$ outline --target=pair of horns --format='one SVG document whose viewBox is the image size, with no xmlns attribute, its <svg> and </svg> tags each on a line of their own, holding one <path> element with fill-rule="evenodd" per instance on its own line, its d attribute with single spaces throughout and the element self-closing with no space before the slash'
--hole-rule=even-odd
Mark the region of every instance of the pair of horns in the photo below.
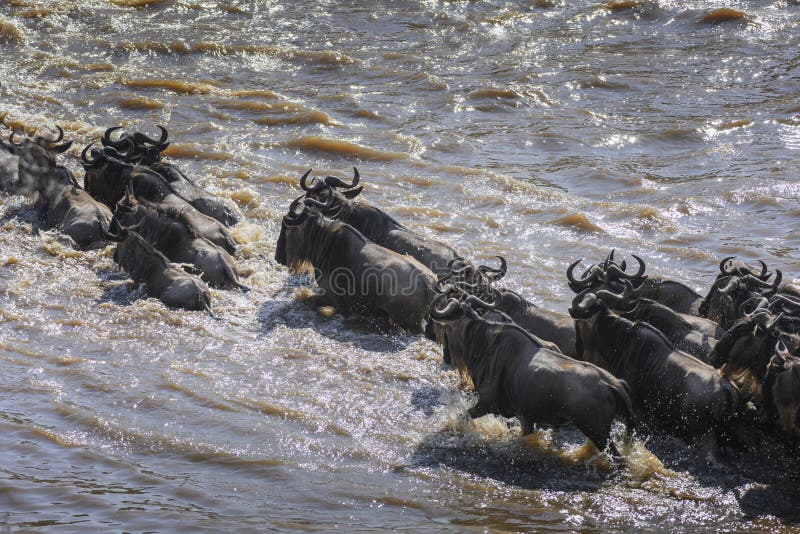
<svg viewBox="0 0 800 534">
<path fill-rule="evenodd" d="M 306 207 L 317 207 L 323 210 L 329 209 L 333 204 L 335 199 L 331 195 L 325 203 L 324 203 L 308 198 L 304 195 L 301 195 L 294 200 L 290 205 L 289 212 L 284 218 L 284 223 L 288 225 L 296 225 L 301 223 L 305 218 L 307 214 Z"/>
<path fill-rule="evenodd" d="M 462 300 L 451 297 L 447 294 L 443 293 L 434 298 L 430 306 L 430 314 L 434 319 L 441 320 L 446 320 L 453 317 L 458 309 L 464 311 L 468 308 L 474 312 L 473 306 L 477 306 L 483 309 L 492 310 L 496 308 L 496 304 L 486 302 L 474 295 L 468 295 Z M 439 305 L 447 299 L 447 303 L 443 308 Z"/>
<path fill-rule="evenodd" d="M 325 188 L 329 188 L 332 192 L 335 189 L 346 189 L 342 194 L 349 199 L 354 199 L 363 190 L 363 186 L 356 187 L 360 181 L 360 175 L 356 167 L 353 167 L 354 174 L 351 182 L 347 183 L 339 178 L 332 176 L 327 176 L 323 179 L 313 178 L 309 184 L 308 179 L 312 169 L 309 169 L 301 178 L 300 182 L 301 188 L 309 194 L 313 194 L 318 192 Z"/>
<path fill-rule="evenodd" d="M 719 267 L 721 274 L 728 276 L 737 275 L 741 276 L 745 273 L 752 275 L 764 281 L 765 281 L 772 275 L 768 271 L 767 265 L 761 260 L 757 260 L 761 265 L 761 273 L 754 269 L 743 265 L 735 266 L 733 261 L 736 257 L 734 256 L 724 258 L 720 262 Z"/>
</svg>

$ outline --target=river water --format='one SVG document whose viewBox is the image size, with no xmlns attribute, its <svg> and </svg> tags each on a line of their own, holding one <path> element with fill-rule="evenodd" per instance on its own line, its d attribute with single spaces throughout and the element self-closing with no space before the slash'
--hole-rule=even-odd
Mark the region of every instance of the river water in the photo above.
<svg viewBox="0 0 800 534">
<path fill-rule="evenodd" d="M 421 233 L 447 241 L 480 261 L 501 253 L 510 262 L 508 285 L 545 307 L 565 311 L 571 298 L 563 273 L 571 260 L 603 258 L 611 247 L 646 258 L 649 270 L 706 290 L 723 255 L 763 261 L 793 277 L 800 266 L 800 188 L 796 182 L 800 153 L 800 7 L 796 1 L 453 1 L 301 2 L 177 0 L 1 0 L 0 10 L 0 114 L 12 128 L 48 133 L 58 123 L 76 143 L 64 161 L 80 177 L 79 150 L 115 124 L 156 133 L 156 123 L 170 128 L 172 160 L 204 187 L 237 203 L 245 219 L 234 231 L 243 244 L 237 263 L 251 292 L 212 291 L 217 320 L 200 313 L 169 310 L 156 301 L 140 298 L 112 263 L 110 249 L 77 253 L 54 232 L 42 231 L 23 198 L 0 196 L 0 526 L 43 531 L 233 531 L 399 528 L 409 530 L 627 530 L 641 528 L 777 531 L 798 525 L 797 466 L 769 450 L 721 461 L 706 447 L 663 437 L 639 440 L 628 452 L 628 466 L 609 466 L 591 455 L 577 431 L 540 432 L 526 439 L 502 419 L 464 420 L 471 399 L 432 343 L 363 320 L 322 315 L 301 303 L 309 280 L 290 275 L 272 259 L 280 222 L 305 170 L 348 177 L 357 165 L 367 187 L 362 195 Z"/>
</svg>

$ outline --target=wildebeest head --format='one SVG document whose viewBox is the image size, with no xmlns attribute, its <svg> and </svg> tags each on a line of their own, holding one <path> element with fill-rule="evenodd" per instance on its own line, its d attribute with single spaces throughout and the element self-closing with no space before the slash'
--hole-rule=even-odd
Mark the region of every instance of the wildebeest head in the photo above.
<svg viewBox="0 0 800 534">
<path fill-rule="evenodd" d="M 478 312 L 490 312 L 495 310 L 495 304 L 487 302 L 474 295 L 468 295 L 454 288 L 447 292 L 440 293 L 430 302 L 430 319 L 429 324 L 436 324 L 434 340 L 442 343 L 444 362 L 451 365 L 460 371 L 462 377 L 468 376 L 466 364 L 463 358 L 467 347 L 467 333 L 471 330 L 470 321 L 480 321 L 481 317 Z"/>
<path fill-rule="evenodd" d="M 161 132 L 160 139 L 156 140 L 140 132 L 123 132 L 117 140 L 111 138 L 112 133 L 123 128 L 122 126 L 118 126 L 107 129 L 100 141 L 104 147 L 110 147 L 115 149 L 124 151 L 123 157 L 126 161 L 133 162 L 138 164 L 147 165 L 160 161 L 163 152 L 169 146 L 167 129 L 161 125 L 157 125 Z"/>
<path fill-rule="evenodd" d="M 761 307 L 763 303 L 762 299 L 766 299 L 775 294 L 779 287 L 782 279 L 782 274 L 781 270 L 775 270 L 774 282 L 770 283 L 752 274 L 747 274 L 741 277 L 735 274 L 718 277 L 698 310 L 701 315 L 718 323 L 724 328 L 729 328 L 740 318 L 745 314 Z"/>
<path fill-rule="evenodd" d="M 767 266 L 762 260 L 758 260 L 761 266 L 760 270 L 751 267 L 739 260 L 732 256 L 721 259 L 719 266 L 720 272 L 717 276 L 717 278 L 732 276 L 736 276 L 741 278 L 750 275 L 755 277 L 763 281 L 767 281 L 772 275 L 768 270 Z"/>
<path fill-rule="evenodd" d="M 608 363 L 604 354 L 600 349 L 600 343 L 592 342 L 597 334 L 603 330 L 597 327 L 600 316 L 613 314 L 609 306 L 615 306 L 629 309 L 637 303 L 632 299 L 633 293 L 633 288 L 629 281 L 624 281 L 622 294 L 617 294 L 607 290 L 600 290 L 596 292 L 586 290 L 575 297 L 568 311 L 571 317 L 575 320 L 576 342 L 576 354 L 579 359 L 589 362 L 604 368 L 608 368 Z"/>
<path fill-rule="evenodd" d="M 337 197 L 338 203 L 347 200 L 354 200 L 361 192 L 364 186 L 358 186 L 360 179 L 360 175 L 356 167 L 353 167 L 354 174 L 350 184 L 337 177 L 331 176 L 327 176 L 323 179 L 312 178 L 310 184 L 308 180 L 311 172 L 311 168 L 301 177 L 300 184 L 302 189 L 306 192 L 306 196 L 322 202 L 326 202 L 329 195 Z M 334 209 L 339 206 L 333 206 Z"/>
<path fill-rule="evenodd" d="M 755 312 L 738 320 L 722 337 L 709 355 L 710 362 L 716 367 L 723 367 L 724 373 L 728 376 L 733 377 L 753 395 L 759 395 L 758 390 L 766 372 L 766 368 L 773 348 L 781 336 L 781 331 L 778 327 L 781 320 L 781 315 L 776 316 L 764 309 L 760 309 Z"/>
<path fill-rule="evenodd" d="M 800 439 L 800 359 L 790 353 L 780 340 L 775 347 L 773 356 L 769 363 L 764 383 L 764 404 L 763 411 L 768 420 L 776 421 L 782 432 Z"/>
<path fill-rule="evenodd" d="M 571 289 L 577 294 L 587 291 L 597 291 L 601 290 L 612 291 L 622 291 L 624 287 L 623 281 L 627 281 L 637 288 L 648 278 L 644 274 L 646 267 L 645 263 L 639 256 L 631 255 L 638 262 L 638 270 L 632 274 L 625 271 L 627 266 L 625 261 L 617 263 L 614 259 L 614 252 L 613 250 L 602 264 L 595 264 L 588 268 L 580 278 L 575 277 L 574 270 L 583 259 L 575 261 L 567 268 L 567 278 Z"/>
<path fill-rule="evenodd" d="M 279 264 L 287 266 L 291 271 L 300 271 L 311 259 L 310 241 L 306 236 L 309 219 L 322 217 L 320 211 L 329 208 L 333 202 L 333 198 L 329 197 L 328 202 L 322 203 L 303 195 L 295 199 L 291 204 L 287 215 L 283 218 L 280 232 L 276 247 L 275 259 Z"/>
<path fill-rule="evenodd" d="M 77 186 L 74 177 L 67 171 L 57 165 L 56 156 L 72 147 L 73 141 L 62 142 L 65 132 L 57 125 L 58 134 L 57 138 L 48 138 L 41 136 L 15 141 L 16 131 L 12 132 L 7 143 L 3 142 L 3 147 L 14 155 L 19 157 L 19 182 L 17 189 L 24 193 L 43 192 L 47 197 L 47 190 L 53 185 L 59 183 L 67 183 Z"/>
<path fill-rule="evenodd" d="M 81 158 L 85 173 L 84 185 L 87 191 L 95 199 L 104 203 L 111 209 L 115 209 L 117 203 L 123 196 L 133 170 L 133 165 L 124 160 L 124 155 L 118 152 L 115 148 L 107 147 L 101 149 L 93 148 L 93 145 L 87 145 L 82 151 Z"/>
</svg>

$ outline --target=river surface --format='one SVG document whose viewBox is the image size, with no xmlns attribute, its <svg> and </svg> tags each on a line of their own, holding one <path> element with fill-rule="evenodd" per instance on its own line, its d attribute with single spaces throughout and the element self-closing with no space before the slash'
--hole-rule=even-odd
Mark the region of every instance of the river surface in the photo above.
<svg viewBox="0 0 800 534">
<path fill-rule="evenodd" d="M 236 260 L 251 293 L 212 291 L 217 316 L 171 310 L 138 294 L 111 261 L 111 248 L 78 253 L 55 232 L 43 231 L 23 198 L 0 195 L 0 525 L 16 531 L 231 531 L 344 529 L 580 531 L 641 529 L 787 531 L 800 524 L 796 455 L 789 463 L 771 449 L 721 460 L 709 448 L 663 437 L 641 438 L 627 450 L 628 466 L 611 466 L 590 454 L 577 430 L 543 431 L 522 439 L 518 426 L 492 416 L 468 423 L 464 414 L 472 399 L 432 343 L 361 319 L 323 316 L 302 303 L 308 281 L 275 264 L 273 256 L 279 225 L 304 171 L 349 177 L 357 165 L 366 186 L 363 196 L 425 235 L 445 240 L 480 261 L 501 253 L 510 263 L 507 284 L 541 305 L 564 312 L 572 299 L 563 272 L 574 259 L 600 260 L 611 247 L 646 258 L 649 272 L 673 277 L 705 293 L 724 255 L 763 261 L 793 278 L 800 268 L 800 5 L 795 1 L 421 1 L 255 1 L 161 0 L 0 0 L 0 114 L 12 128 L 47 133 L 58 123 L 77 144 L 63 160 L 82 179 L 77 154 L 108 127 L 118 124 L 156 134 L 156 123 L 170 128 L 170 158 L 202 186 L 237 203 L 245 219 L 234 231 L 243 246 Z"/>
</svg>

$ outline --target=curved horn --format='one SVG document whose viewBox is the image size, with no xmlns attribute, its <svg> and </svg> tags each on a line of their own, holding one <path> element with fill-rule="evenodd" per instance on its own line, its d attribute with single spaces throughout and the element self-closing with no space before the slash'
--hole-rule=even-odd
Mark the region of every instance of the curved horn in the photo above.
<svg viewBox="0 0 800 534">
<path fill-rule="evenodd" d="M 595 294 L 597 298 L 615 307 L 619 306 L 620 307 L 624 306 L 630 303 L 631 298 L 633 291 L 631 284 L 624 280 L 624 286 L 623 293 L 617 294 L 607 290 L 600 290 Z"/>
<path fill-rule="evenodd" d="M 735 259 L 735 256 L 730 256 L 732 257 L 727 257 L 722 259 L 719 264 L 719 268 L 721 273 L 725 275 L 730 276 L 734 274 L 734 270 L 728 270 L 726 267 L 728 262 L 731 260 Z"/>
<path fill-rule="evenodd" d="M 767 331 L 771 331 L 778 325 L 780 320 L 783 316 L 783 312 L 781 312 L 772 320 L 765 325 L 765 327 Z"/>
<path fill-rule="evenodd" d="M 81 153 L 81 159 L 84 164 L 88 165 L 92 165 L 98 163 L 98 158 L 96 157 L 93 159 L 89 159 L 88 154 L 91 153 L 94 157 L 95 151 L 93 150 L 90 152 L 93 146 L 93 142 L 84 148 Z M 97 151 L 98 155 L 101 152 Z"/>
<path fill-rule="evenodd" d="M 467 264 L 469 263 L 464 257 L 460 256 L 459 256 L 452 259 L 447 262 L 447 267 L 450 268 L 456 263 L 459 262 L 464 262 L 462 263 Z"/>
<path fill-rule="evenodd" d="M 767 290 L 762 292 L 762 295 L 766 296 L 770 296 L 775 294 L 778 290 L 782 281 L 782 271 L 776 268 L 775 273 L 775 277 L 771 288 Z"/>
<path fill-rule="evenodd" d="M 58 130 L 58 134 L 57 138 L 53 139 L 48 139 L 44 137 L 40 138 L 50 144 L 53 144 L 58 143 L 63 140 L 64 136 L 64 134 L 63 130 L 60 126 L 56 125 L 56 129 Z"/>
<path fill-rule="evenodd" d="M 448 294 L 441 294 L 433 299 L 430 305 L 430 316 L 441 321 L 451 317 L 456 309 L 460 307 L 460 300 L 453 298 L 448 298 Z M 447 298 L 448 300 L 446 306 L 440 310 L 438 304 Z"/>
<path fill-rule="evenodd" d="M 72 145 L 74 141 L 69 141 L 60 145 L 55 145 L 50 147 L 49 150 L 56 153 L 62 153 L 69 149 Z"/>
<path fill-rule="evenodd" d="M 763 280 L 764 280 L 768 279 L 770 275 L 768 272 L 768 270 L 767 266 L 765 262 L 761 260 L 758 260 L 762 267 L 762 269 L 761 273 L 754 275 Z"/>
<path fill-rule="evenodd" d="M 602 273 L 600 270 L 592 270 L 591 274 L 588 275 L 580 279 L 576 279 L 574 276 L 574 268 L 584 259 L 580 259 L 570 264 L 567 270 L 567 278 L 570 284 L 581 286 L 582 285 L 589 285 L 597 280 Z"/>
<path fill-rule="evenodd" d="M 500 261 L 500 268 L 493 268 L 485 266 L 479 266 L 478 271 L 484 276 L 491 281 L 496 281 L 502 279 L 506 275 L 507 271 L 507 264 L 505 259 L 501 256 L 496 256 Z"/>
<path fill-rule="evenodd" d="M 735 276 L 729 276 L 727 283 L 723 286 L 718 287 L 717 291 L 721 294 L 726 294 L 737 284 L 738 280 Z"/>
<path fill-rule="evenodd" d="M 329 176 L 325 177 L 324 182 L 328 185 L 332 187 L 337 188 L 352 189 L 359 183 L 360 179 L 360 175 L 356 167 L 353 167 L 354 173 L 353 179 L 350 184 L 347 183 L 338 178 L 333 176 Z"/>
<path fill-rule="evenodd" d="M 786 295 L 780 294 L 772 297 L 770 304 L 769 303 L 770 308 L 776 304 L 780 304 L 785 310 L 787 306 L 793 310 L 791 311 L 800 311 L 800 301 L 791 298 Z"/>
<path fill-rule="evenodd" d="M 739 315 L 749 315 L 760 309 L 764 309 L 768 305 L 768 301 L 765 297 L 761 296 L 756 296 L 748 299 L 742 303 L 739 307 Z"/>
<path fill-rule="evenodd" d="M 782 363 L 785 364 L 785 362 L 791 354 L 788 348 L 782 339 L 779 339 L 776 344 L 775 351 L 778 356 L 784 360 Z M 777 362 L 778 366 L 781 362 Z"/>
<path fill-rule="evenodd" d="M 312 179 L 311 187 L 307 185 L 307 181 L 312 169 L 310 169 L 300 178 L 300 185 L 303 190 L 309 193 L 315 193 L 328 185 L 322 181 L 318 181 L 316 178 Z"/>
<path fill-rule="evenodd" d="M 474 295 L 469 295 L 463 302 L 470 305 L 477 305 L 482 308 L 486 309 L 491 310 L 495 309 L 497 305 L 494 303 L 489 303 L 484 301 L 478 297 Z"/>
<path fill-rule="evenodd" d="M 157 127 L 161 132 L 161 136 L 160 140 L 155 140 L 151 138 L 144 134 L 139 134 L 142 140 L 147 143 L 155 146 L 164 144 L 168 137 L 168 132 L 166 128 L 161 125 L 157 125 Z"/>
<path fill-rule="evenodd" d="M 101 144 L 104 146 L 108 146 L 119 149 L 123 148 L 125 145 L 125 141 L 130 141 L 129 137 L 122 137 L 115 141 L 110 138 L 111 134 L 115 131 L 119 130 L 123 128 L 123 126 L 116 126 L 107 129 L 103 135 L 101 139 Z"/>
<path fill-rule="evenodd" d="M 20 133 L 16 130 L 14 130 L 9 137 L 9 143 L 14 146 L 16 147 L 20 147 L 24 144 L 24 140 L 18 143 L 14 141 L 14 136 L 18 133 Z"/>
<path fill-rule="evenodd" d="M 332 207 L 335 203 L 336 199 L 334 195 L 329 195 L 325 203 L 320 202 L 314 199 L 306 197 L 304 201 L 307 206 L 315 206 L 326 210 Z"/>
</svg>

